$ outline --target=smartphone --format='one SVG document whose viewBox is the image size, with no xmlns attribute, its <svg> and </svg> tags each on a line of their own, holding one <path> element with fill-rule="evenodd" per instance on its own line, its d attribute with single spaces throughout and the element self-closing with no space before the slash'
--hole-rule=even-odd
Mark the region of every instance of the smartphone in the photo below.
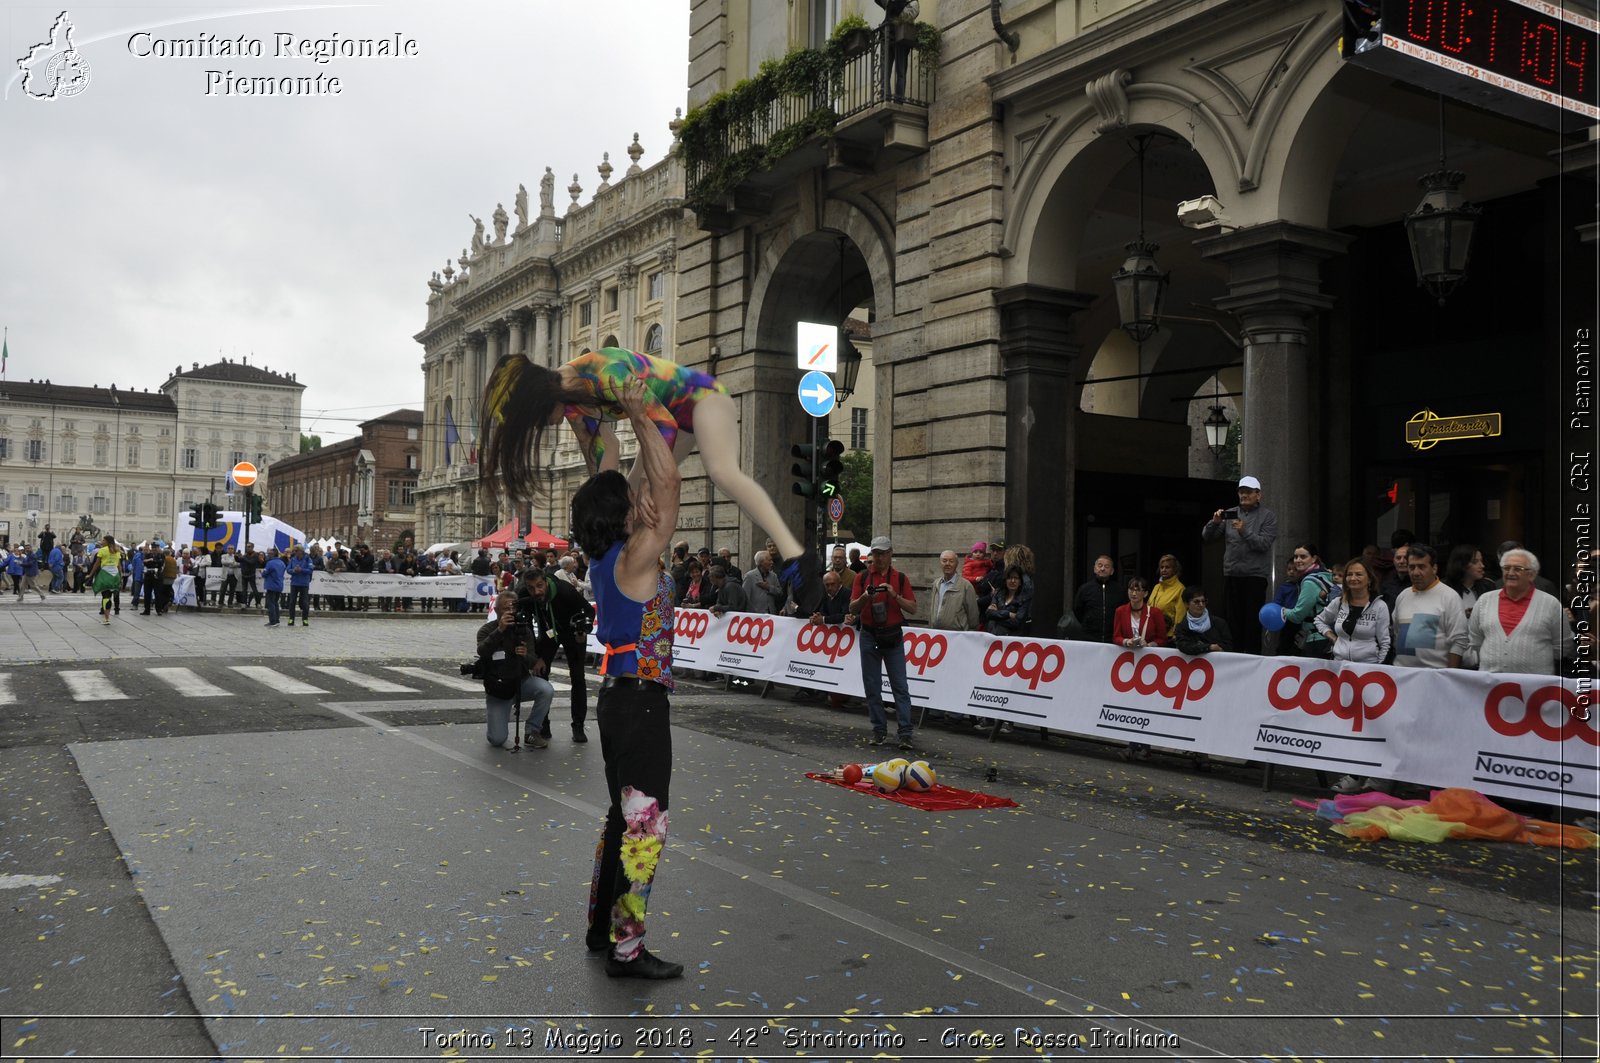
<svg viewBox="0 0 1600 1063">
<path fill-rule="evenodd" d="M 1225 519 L 1239 519 L 1240 515 L 1240 510 L 1236 507 L 1223 510 L 1223 515 Z"/>
</svg>

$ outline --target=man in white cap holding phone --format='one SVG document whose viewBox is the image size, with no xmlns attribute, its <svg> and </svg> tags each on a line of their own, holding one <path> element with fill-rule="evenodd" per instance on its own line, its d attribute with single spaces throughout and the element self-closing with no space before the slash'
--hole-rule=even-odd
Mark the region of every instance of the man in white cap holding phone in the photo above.
<svg viewBox="0 0 1600 1063">
<path fill-rule="evenodd" d="M 1235 646 L 1239 652 L 1258 654 L 1262 653 L 1262 635 L 1259 617 L 1261 606 L 1266 603 L 1273 572 L 1273 547 L 1277 534 L 1277 518 L 1275 513 L 1261 504 L 1262 491 L 1260 482 L 1255 476 L 1243 476 L 1237 487 L 1239 504 L 1236 508 L 1218 509 L 1202 530 L 1202 541 L 1211 542 L 1220 537 L 1224 540 L 1223 614 L 1235 636 Z"/>
</svg>

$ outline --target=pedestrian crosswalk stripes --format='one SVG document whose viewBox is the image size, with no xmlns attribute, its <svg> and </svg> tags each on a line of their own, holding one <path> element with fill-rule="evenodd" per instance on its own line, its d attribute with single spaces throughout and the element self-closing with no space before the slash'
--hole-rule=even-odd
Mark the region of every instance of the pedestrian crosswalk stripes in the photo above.
<svg viewBox="0 0 1600 1063">
<path fill-rule="evenodd" d="M 191 669 L 182 667 L 153 667 L 146 669 L 150 674 L 169 685 L 179 694 L 186 697 L 221 697 L 232 696 L 233 692 L 200 676 Z"/>
<path fill-rule="evenodd" d="M 326 666 L 312 665 L 311 670 L 331 676 L 376 693 L 418 693 L 417 688 L 410 687 L 381 678 L 364 674 L 346 666 Z"/>
<path fill-rule="evenodd" d="M 267 688 L 284 694 L 327 694 L 327 690 L 293 678 L 271 668 L 260 666 L 240 666 L 236 665 L 229 668 Z"/>
<path fill-rule="evenodd" d="M 482 694 L 484 685 L 476 679 L 447 675 L 419 667 L 409 666 L 385 666 L 387 670 L 411 677 L 425 680 L 452 689 Z"/>
<path fill-rule="evenodd" d="M 58 674 L 67 685 L 74 701 L 83 702 L 92 701 L 125 700 L 130 696 L 120 691 L 101 670 L 84 670 L 82 671 L 63 671 Z"/>
<path fill-rule="evenodd" d="M 414 697 L 419 701 L 449 696 L 440 688 L 483 696 L 482 682 L 456 674 L 454 662 L 437 662 L 433 665 L 395 666 L 376 663 L 358 666 L 313 664 L 275 660 L 272 665 L 227 665 L 214 659 L 189 666 L 138 667 L 115 661 L 111 668 L 59 670 L 26 668 L 16 671 L 0 671 L 0 708 L 22 704 L 46 705 L 67 700 L 78 702 L 130 701 L 149 698 L 206 699 L 235 698 L 242 701 L 263 694 L 322 697 L 348 697 L 353 694 Z M 551 684 L 559 696 L 569 694 L 572 686 L 558 670 L 559 679 Z M 385 671 L 419 681 L 409 684 L 397 681 Z"/>
</svg>

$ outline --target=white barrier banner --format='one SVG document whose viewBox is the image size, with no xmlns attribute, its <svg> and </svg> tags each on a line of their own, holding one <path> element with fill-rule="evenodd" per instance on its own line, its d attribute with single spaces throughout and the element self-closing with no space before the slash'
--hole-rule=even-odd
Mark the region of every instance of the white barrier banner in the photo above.
<svg viewBox="0 0 1600 1063">
<path fill-rule="evenodd" d="M 324 595 L 465 599 L 471 603 L 493 602 L 495 591 L 493 578 L 468 575 L 420 577 L 381 573 L 332 573 L 318 571 L 313 573 L 310 594 Z M 285 587 L 286 593 L 289 585 L 286 577 Z"/>
<path fill-rule="evenodd" d="M 1572 681 L 1554 677 L 1386 667 L 1297 658 L 1269 658 L 1223 653 L 1194 658 L 1166 649 L 1125 650 L 1111 645 L 906 628 L 902 636 L 912 708 L 963 712 L 1076 734 L 1432 786 L 1457 786 L 1534 802 L 1600 807 L 1600 716 Z M 861 697 L 860 639 L 872 637 L 854 628 L 813 625 L 791 618 L 740 613 L 718 618 L 700 609 L 675 612 L 674 666 Z M 892 712 L 892 695 L 885 675 L 882 695 Z"/>
</svg>

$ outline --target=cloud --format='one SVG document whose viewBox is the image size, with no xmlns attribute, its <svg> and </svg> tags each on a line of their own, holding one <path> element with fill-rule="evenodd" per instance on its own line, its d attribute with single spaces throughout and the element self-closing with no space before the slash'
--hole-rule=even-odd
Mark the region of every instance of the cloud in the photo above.
<svg viewBox="0 0 1600 1063">
<path fill-rule="evenodd" d="M 559 175 L 558 211 L 573 171 L 591 193 L 602 151 L 622 171 L 633 132 L 640 132 L 647 166 L 670 146 L 666 124 L 685 98 L 688 6 L 664 0 L 523 1 L 448 5 L 400 3 L 263 11 L 243 5 L 225 18 L 171 25 L 172 8 L 127 6 L 74 9 L 75 41 L 92 67 L 92 82 L 80 96 L 44 103 L 13 93 L 0 106 L 0 141 L 8 146 L 0 174 L 0 224 L 8 267 L 0 273 L 0 317 L 10 330 L 10 377 L 155 388 L 176 365 L 242 355 L 305 382 L 305 423 L 323 411 L 369 405 L 366 411 L 324 415 L 316 427 L 326 442 L 351 434 L 364 416 L 422 402 L 421 349 L 411 337 L 425 324 L 426 280 L 469 241 L 468 211 L 487 219 L 498 201 L 510 208 L 519 181 L 534 191 L 547 164 Z M 413 58 L 334 58 L 325 64 L 272 56 L 277 31 L 321 39 L 405 37 L 418 41 Z M 127 48 L 128 29 L 148 29 L 154 38 L 194 40 L 201 33 L 262 40 L 264 57 L 137 58 Z M 207 68 L 247 77 L 338 76 L 344 89 L 338 96 L 256 97 L 205 95 Z M 7 65 L 46 33 L 55 12 L 28 8 L 11 12 L 4 41 Z"/>
</svg>

